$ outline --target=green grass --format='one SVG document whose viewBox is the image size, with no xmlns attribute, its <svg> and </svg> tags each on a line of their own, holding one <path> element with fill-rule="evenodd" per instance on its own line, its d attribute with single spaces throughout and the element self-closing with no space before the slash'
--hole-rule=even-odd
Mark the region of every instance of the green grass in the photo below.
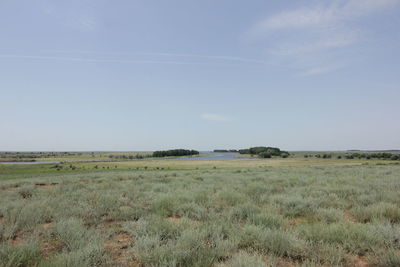
<svg viewBox="0 0 400 267">
<path fill-rule="evenodd" d="M 92 164 L 76 164 L 77 168 L 73 170 L 67 167 L 57 171 L 50 165 L 0 166 L 0 266 L 226 266 L 355 266 L 358 261 L 374 266 L 398 266 L 400 255 L 400 193 L 400 165 L 346 165 L 357 161 L 342 161 L 342 165 L 338 165 L 336 160 L 328 160 L 325 166 L 319 161 L 302 159 L 274 160 L 255 160 L 236 161 L 192 162 L 161 162 L 119 163 L 116 168 L 102 168 L 106 163 L 95 169 Z"/>
<path fill-rule="evenodd" d="M 132 158 L 136 158 L 136 156 L 140 156 L 147 157 L 151 156 L 151 152 L 0 152 L 0 162 L 3 161 L 61 161 L 73 162 L 76 161 L 107 161 L 119 159 L 123 157 L 126 159 Z"/>
<path fill-rule="evenodd" d="M 282 158 L 265 159 L 254 158 L 250 159 L 216 160 L 139 160 L 108 162 L 82 162 L 51 164 L 13 165 L 0 164 L 0 180 L 11 180 L 16 179 L 20 180 L 37 177 L 53 177 L 99 173 L 113 172 L 118 171 L 122 172 L 141 171 L 147 171 L 154 170 L 159 171 L 221 169 L 236 169 L 235 172 L 241 172 L 248 168 L 292 167 L 327 166 L 348 166 L 371 165 L 400 165 L 400 161 L 380 160 L 354 160 L 340 159 L 294 158 L 280 159 Z"/>
</svg>

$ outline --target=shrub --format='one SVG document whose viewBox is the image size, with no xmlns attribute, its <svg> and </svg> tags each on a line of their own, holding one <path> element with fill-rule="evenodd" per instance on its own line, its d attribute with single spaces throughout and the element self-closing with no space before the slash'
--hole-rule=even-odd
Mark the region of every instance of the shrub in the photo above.
<svg viewBox="0 0 400 267">
<path fill-rule="evenodd" d="M 299 226 L 299 230 L 303 237 L 313 242 L 322 242 L 334 245 L 339 245 L 348 252 L 362 254 L 373 251 L 384 246 L 392 246 L 397 243 L 397 241 L 400 237 L 400 231 L 394 227 L 389 225 L 369 225 L 356 223 L 342 222 L 325 225 L 320 223 L 304 225 Z"/>
<path fill-rule="evenodd" d="M 169 216 L 178 215 L 177 212 L 177 206 L 181 204 L 180 203 L 179 199 L 175 197 L 166 195 L 168 196 L 162 196 L 155 199 L 152 205 L 152 211 L 156 214 L 163 216 Z"/>
<path fill-rule="evenodd" d="M 225 266 L 236 267 L 250 267 L 248 266 L 255 267 L 262 267 L 266 266 L 261 256 L 257 254 L 253 254 L 253 255 L 243 251 L 240 251 L 238 254 L 234 255 L 231 261 Z"/>
<path fill-rule="evenodd" d="M 306 250 L 307 246 L 306 242 L 298 238 L 292 234 L 286 231 L 277 229 L 268 229 L 262 228 L 258 226 L 252 225 L 244 225 L 242 233 L 241 231 L 239 246 L 245 248 L 253 249 L 261 253 L 271 253 L 275 255 L 280 257 L 284 256 L 296 259 L 300 258 Z"/>
<path fill-rule="evenodd" d="M 304 217 L 312 215 L 319 203 L 316 199 L 306 199 L 301 196 L 297 195 L 288 196 L 286 195 L 275 195 L 269 199 L 287 216 L 294 217 Z"/>
<path fill-rule="evenodd" d="M 400 222 L 400 208 L 396 205 L 389 203 L 380 202 L 370 205 L 366 207 L 362 206 L 358 206 L 352 209 L 351 212 L 360 222 L 369 222 L 375 219 L 386 219 L 394 223 Z"/>
<path fill-rule="evenodd" d="M 38 243 L 32 241 L 28 241 L 30 242 L 17 246 L 13 246 L 4 244 L 0 244 L 0 267 L 23 266 L 34 266 L 37 261 L 41 259 L 40 252 L 40 247 Z"/>
<path fill-rule="evenodd" d="M 134 246 L 134 252 L 137 257 L 139 263 L 150 266 L 211 266 L 220 259 L 227 257 L 232 250 L 236 245 L 234 241 L 224 234 L 224 230 L 219 222 L 217 227 L 214 225 L 207 225 L 203 228 L 197 228 L 189 227 L 171 235 L 163 235 L 164 230 L 158 226 L 155 230 L 154 227 L 154 222 L 140 220 L 135 224 L 131 224 L 136 230 L 136 240 Z M 171 227 L 167 221 L 165 225 L 169 230 Z"/>
<path fill-rule="evenodd" d="M 60 241 L 64 244 L 65 248 L 69 251 L 80 250 L 91 244 L 101 243 L 101 237 L 93 231 L 95 229 L 86 229 L 83 225 L 83 221 L 79 219 L 71 217 L 73 218 L 62 218 L 55 224 L 54 229 L 54 236 Z"/>
<path fill-rule="evenodd" d="M 32 197 L 35 189 L 33 186 L 25 186 L 21 187 L 18 191 L 18 193 L 22 198 L 27 199 Z"/>
<path fill-rule="evenodd" d="M 400 158 L 400 156 L 398 155 L 392 155 L 390 159 L 393 160 L 399 160 Z"/>
<path fill-rule="evenodd" d="M 220 204 L 227 206 L 234 206 L 238 204 L 243 202 L 245 199 L 245 195 L 234 191 L 222 190 L 224 191 L 220 191 L 217 196 L 219 201 L 223 202 Z"/>
<path fill-rule="evenodd" d="M 249 217 L 248 221 L 253 224 L 259 226 L 261 226 L 267 228 L 278 228 L 282 227 L 285 222 L 284 218 L 280 215 L 263 212 L 262 213 L 254 214 L 253 215 Z"/>
<path fill-rule="evenodd" d="M 372 266 L 379 266 L 392 267 L 396 267 L 400 266 L 400 254 L 396 251 L 392 249 L 384 249 L 377 251 L 374 256 L 369 256 L 369 262 L 370 260 Z"/>
<path fill-rule="evenodd" d="M 337 209 L 331 208 L 325 209 L 327 208 L 318 208 L 315 213 L 315 217 L 320 220 L 325 222 L 330 223 L 337 222 L 343 219 L 343 211 Z"/>
<path fill-rule="evenodd" d="M 253 217 L 258 214 L 260 213 L 260 208 L 254 205 L 249 204 L 245 204 L 236 207 L 232 210 L 231 217 L 234 221 L 243 221 L 247 220 L 251 217 Z"/>
<path fill-rule="evenodd" d="M 310 247 L 308 251 L 310 254 L 308 257 L 310 262 L 312 262 L 311 266 L 319 266 L 323 265 L 330 266 L 343 266 L 346 261 L 347 256 L 345 252 L 342 247 L 323 242 L 314 242 Z M 306 262 L 303 266 L 310 266 Z"/>
<path fill-rule="evenodd" d="M 68 252 L 66 251 L 60 254 L 53 256 L 49 260 L 43 261 L 37 267 L 68 266 L 109 266 L 109 260 L 101 243 L 96 243 L 94 244 L 89 244 L 81 249 Z"/>
<path fill-rule="evenodd" d="M 284 152 L 283 154 L 282 152 L 280 156 L 283 158 L 288 158 L 289 157 L 289 153 Z"/>
<path fill-rule="evenodd" d="M 271 158 L 272 156 L 270 153 L 266 152 L 261 152 L 259 155 L 258 153 L 259 157 L 264 158 Z"/>
</svg>

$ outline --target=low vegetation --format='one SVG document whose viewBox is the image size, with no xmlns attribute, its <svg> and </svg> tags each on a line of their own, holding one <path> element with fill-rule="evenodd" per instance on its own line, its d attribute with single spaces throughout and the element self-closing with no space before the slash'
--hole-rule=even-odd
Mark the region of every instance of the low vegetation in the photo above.
<svg viewBox="0 0 400 267">
<path fill-rule="evenodd" d="M 151 153 L 145 152 L 101 152 L 96 152 L 0 152 L 0 162 L 14 162 L 23 161 L 27 162 L 32 161 L 66 161 L 70 162 L 75 161 L 112 161 L 119 160 L 140 159 L 151 156 Z"/>
<path fill-rule="evenodd" d="M 74 170 L 68 167 L 59 171 L 51 169 L 52 165 L 30 166 L 29 173 L 2 168 L 0 174 L 0 266 L 322 266 L 400 266 L 400 196 L 398 192 L 400 185 L 400 165 L 326 166 L 228 168 L 222 169 L 206 168 L 186 170 L 146 168 L 130 169 L 131 161 L 108 169 L 101 165 L 95 170 L 90 163 L 80 165 Z M 243 161 L 266 162 L 260 159 Z M 281 161 L 290 163 L 290 158 Z M 337 161 L 331 159 L 320 162 Z"/>
<path fill-rule="evenodd" d="M 241 154 L 245 154 L 256 155 L 260 157 L 261 158 L 271 158 L 274 156 L 283 157 L 281 158 L 286 158 L 290 155 L 289 152 L 280 150 L 279 148 L 271 147 L 265 147 L 259 146 L 261 147 L 252 147 L 248 149 L 240 149 L 239 152 Z"/>
<path fill-rule="evenodd" d="M 335 153 L 313 153 L 303 154 L 304 158 L 309 158 L 313 157 L 318 158 L 329 159 L 333 157 L 335 157 L 338 159 L 361 159 L 368 160 L 372 159 L 387 160 L 400 160 L 400 155 L 399 153 L 379 152 L 373 152 L 369 153 L 365 152 L 360 152 L 346 153 L 339 152 Z"/>
<path fill-rule="evenodd" d="M 157 151 L 153 152 L 152 156 L 155 157 L 163 157 L 180 156 L 186 156 L 199 155 L 199 151 L 193 150 L 179 149 L 175 149 L 173 150 Z"/>
</svg>

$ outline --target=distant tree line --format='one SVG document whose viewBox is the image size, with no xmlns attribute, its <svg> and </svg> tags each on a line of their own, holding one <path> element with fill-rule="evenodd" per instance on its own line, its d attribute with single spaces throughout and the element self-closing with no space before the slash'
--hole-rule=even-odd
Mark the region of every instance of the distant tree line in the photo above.
<svg viewBox="0 0 400 267">
<path fill-rule="evenodd" d="M 156 151 L 153 152 L 152 156 L 155 157 L 160 157 L 177 156 L 183 156 L 198 155 L 199 153 L 199 151 L 193 150 L 177 149 L 173 149 L 175 150 Z"/>
<path fill-rule="evenodd" d="M 262 158 L 270 158 L 274 156 L 278 156 L 283 158 L 287 158 L 290 154 L 289 152 L 281 150 L 278 148 L 272 147 L 268 147 L 261 146 L 257 147 L 253 147 L 246 149 L 240 149 L 239 152 L 241 154 L 247 154 L 256 155 Z"/>
<path fill-rule="evenodd" d="M 385 152 L 364 153 L 354 152 L 356 153 L 352 153 L 340 154 L 335 157 L 338 159 L 343 159 L 341 158 L 350 159 L 375 159 L 396 160 L 400 160 L 400 154 L 397 154 Z M 333 155 L 324 153 L 325 154 L 305 154 L 304 156 L 305 158 L 312 157 L 327 159 L 329 159 L 333 157 Z"/>
<path fill-rule="evenodd" d="M 78 156 L 82 155 L 82 152 L 0 152 L 0 158 L 4 158 L 25 159 L 46 158 L 55 157 L 74 156 Z"/>
<path fill-rule="evenodd" d="M 19 159 L 26 158 L 26 159 L 31 158 L 45 158 L 56 157 L 69 156 L 73 156 L 82 155 L 82 152 L 0 152 L 0 158 L 15 158 Z"/>
<path fill-rule="evenodd" d="M 344 158 L 349 159 L 379 159 L 394 160 L 398 160 L 400 159 L 400 155 L 386 152 L 380 152 L 382 153 L 377 152 L 379 153 L 356 153 L 346 154 L 345 153 Z"/>
<path fill-rule="evenodd" d="M 216 149 L 212 152 L 221 153 L 226 153 L 231 152 L 232 154 L 232 152 L 236 153 L 239 151 L 235 149 L 226 150 L 222 149 Z"/>
</svg>

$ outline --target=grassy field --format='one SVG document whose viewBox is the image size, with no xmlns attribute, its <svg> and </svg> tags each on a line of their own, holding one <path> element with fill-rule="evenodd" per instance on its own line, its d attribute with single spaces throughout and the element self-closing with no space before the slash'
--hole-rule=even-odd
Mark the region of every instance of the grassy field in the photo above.
<svg viewBox="0 0 400 267">
<path fill-rule="evenodd" d="M 400 167 L 399 162 L 350 160 L 289 158 L 264 160 L 260 159 L 184 161 L 142 161 L 63 164 L 59 165 L 0 165 L 0 266 L 322 266 L 400 266 Z"/>
<path fill-rule="evenodd" d="M 5 162 L 10 161 L 64 161 L 68 162 L 81 161 L 106 161 L 126 159 L 133 159 L 138 156 L 147 157 L 151 156 L 151 152 L 0 152 L 0 162 L 3 161 Z"/>
</svg>

